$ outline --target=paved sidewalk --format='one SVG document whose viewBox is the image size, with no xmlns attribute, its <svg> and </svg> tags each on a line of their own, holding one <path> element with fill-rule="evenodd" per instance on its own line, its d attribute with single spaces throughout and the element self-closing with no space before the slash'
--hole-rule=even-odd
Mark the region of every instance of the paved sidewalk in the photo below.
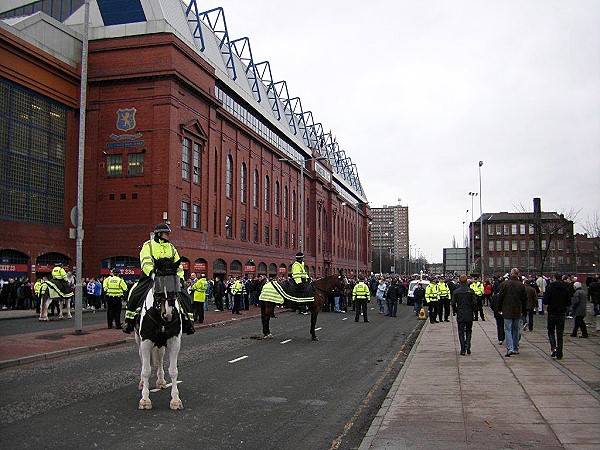
<svg viewBox="0 0 600 450">
<path fill-rule="evenodd" d="M 106 324 L 89 325 L 83 324 L 83 335 L 74 335 L 74 321 L 70 319 L 62 319 L 65 328 L 57 329 L 44 329 L 44 323 L 39 323 L 40 331 L 13 335 L 0 338 L 0 369 L 42 360 L 83 352 L 134 341 L 133 335 L 128 335 L 117 329 L 108 329 Z M 260 308 L 251 306 L 249 311 L 243 310 L 241 315 L 232 315 L 230 311 L 217 312 L 213 310 L 206 311 L 204 323 L 195 325 L 197 330 L 206 327 L 220 326 L 239 320 L 243 320 L 260 316 Z M 33 320 L 37 315 L 33 310 L 0 310 L 0 320 L 17 319 Z M 105 315 L 105 309 L 100 309 L 95 313 Z M 84 316 L 93 312 L 84 310 Z M 60 319 L 50 317 L 51 321 L 56 321 Z M 281 309 L 277 313 L 288 311 Z"/>
<path fill-rule="evenodd" d="M 488 320 L 473 323 L 472 355 L 459 356 L 460 347 L 454 317 L 450 323 L 426 324 L 359 449 L 493 449 L 516 448 L 543 449 L 600 449 L 600 340 L 594 326 L 588 326 L 590 339 L 570 338 L 573 320 L 566 320 L 564 359 L 558 361 L 550 357 L 546 328 L 546 316 L 535 316 L 534 332 L 524 332 L 520 347 L 520 354 L 505 358 L 506 348 L 498 345 L 495 324 L 491 311 L 486 308 Z"/>
</svg>

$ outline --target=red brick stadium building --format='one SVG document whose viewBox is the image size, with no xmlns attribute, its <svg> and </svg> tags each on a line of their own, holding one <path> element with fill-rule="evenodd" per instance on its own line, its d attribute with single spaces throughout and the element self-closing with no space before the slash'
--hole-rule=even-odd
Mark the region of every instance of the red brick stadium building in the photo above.
<svg viewBox="0 0 600 450">
<path fill-rule="evenodd" d="M 297 251 L 303 249 L 312 276 L 324 276 L 338 269 L 366 274 L 370 267 L 369 208 L 355 167 L 337 142 L 303 109 L 299 97 L 290 98 L 286 82 L 272 80 L 269 62 L 254 63 L 248 38 L 233 39 L 227 30 L 222 9 L 200 12 L 194 0 L 187 5 L 176 0 L 121 0 L 117 9 L 113 0 L 92 0 L 90 17 L 84 186 L 83 276 L 93 276 L 118 266 L 133 275 L 139 273 L 138 251 L 156 224 L 166 219 L 173 229 L 172 239 L 184 259 L 186 270 L 216 274 L 249 273 L 271 275 L 285 274 Z M 0 277 L 46 272 L 55 261 L 74 266 L 75 241 L 69 238 L 70 212 L 77 200 L 78 111 L 83 23 L 83 0 L 11 1 L 11 10 L 0 11 L 0 172 Z M 303 186 L 305 210 L 300 209 Z"/>
</svg>

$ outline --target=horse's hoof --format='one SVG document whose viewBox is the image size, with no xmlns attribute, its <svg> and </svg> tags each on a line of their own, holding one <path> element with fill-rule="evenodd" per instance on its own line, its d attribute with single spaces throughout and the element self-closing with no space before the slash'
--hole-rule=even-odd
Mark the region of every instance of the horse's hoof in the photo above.
<svg viewBox="0 0 600 450">
<path fill-rule="evenodd" d="M 151 400 L 148 399 L 148 400 L 141 399 L 139 403 L 139 409 L 144 410 L 148 410 L 152 409 L 152 404 Z"/>
<path fill-rule="evenodd" d="M 273 339 L 273 335 L 271 334 L 267 334 L 269 335 L 264 335 L 263 339 Z"/>
<path fill-rule="evenodd" d="M 67 318 L 68 319 L 73 319 L 73 316 L 72 315 L 68 315 Z"/>
<path fill-rule="evenodd" d="M 312 336 L 312 341 L 319 341 L 319 338 L 316 336 Z"/>
<path fill-rule="evenodd" d="M 167 384 L 165 380 L 161 380 L 163 381 L 157 381 L 156 385 L 156 389 L 162 389 L 166 388 Z"/>
<path fill-rule="evenodd" d="M 46 318 L 39 318 L 38 321 L 43 322 L 49 322 L 49 320 L 46 316 Z"/>
<path fill-rule="evenodd" d="M 181 400 L 180 399 L 178 400 L 171 400 L 170 403 L 170 409 L 175 410 L 182 410 L 183 408 L 183 404 Z"/>
</svg>

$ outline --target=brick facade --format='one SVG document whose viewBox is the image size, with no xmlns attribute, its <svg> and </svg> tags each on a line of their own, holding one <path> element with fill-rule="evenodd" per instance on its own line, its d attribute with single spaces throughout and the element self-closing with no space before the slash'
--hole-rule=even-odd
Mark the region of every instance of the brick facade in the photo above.
<svg viewBox="0 0 600 450">
<path fill-rule="evenodd" d="M 226 110 L 215 96 L 215 85 L 219 82 L 213 68 L 171 33 L 90 41 L 89 51 L 87 131 L 85 154 L 83 276 L 93 276 L 125 259 L 137 260 L 141 245 L 166 214 L 173 230 L 172 239 L 190 269 L 205 267 L 208 276 L 213 276 L 213 264 L 224 262 L 228 273 L 239 264 L 243 272 L 264 268 L 287 268 L 299 247 L 299 210 L 292 214 L 292 194 L 299 200 L 300 171 L 297 165 L 281 160 L 285 155 Z M 360 210 L 358 231 L 354 211 L 342 207 L 343 200 L 332 184 L 315 173 L 315 161 L 309 160 L 304 171 L 305 203 L 305 252 L 311 275 L 324 276 L 339 268 L 354 271 L 357 264 L 363 274 L 370 268 L 367 232 L 369 211 L 366 207 Z M 68 226 L 58 228 L 2 222 L 3 229 L 14 229 L 2 247 L 16 249 L 32 257 L 51 248 L 74 260 L 74 241 L 68 239 Z M 66 178 L 65 224 L 69 224 L 68 213 L 76 201 L 77 118 L 74 112 L 70 120 Z M 58 79 L 48 83 L 47 92 L 71 93 L 67 103 L 76 108 L 78 87 L 73 68 L 61 68 L 67 74 L 57 78 L 55 68 L 47 71 Z M 188 181 L 182 177 L 182 152 L 184 140 L 200 146 L 199 181 L 193 181 L 193 163 Z M 143 173 L 128 174 L 128 159 L 143 159 Z M 242 202 L 240 172 L 243 163 L 247 169 L 247 200 Z M 232 196 L 227 195 L 227 162 L 232 158 Z M 258 174 L 258 206 L 253 205 L 253 179 L 255 170 Z M 182 227 L 182 202 L 189 204 L 189 225 Z M 199 206 L 199 223 L 196 229 L 191 222 L 194 205 Z M 283 212 L 283 192 L 287 187 L 289 195 L 287 218 Z M 269 181 L 269 209 L 265 209 L 265 185 Z M 62 78 L 66 78 L 76 89 L 64 89 Z M 359 259 L 357 263 L 355 237 L 359 232 Z M 279 189 L 278 209 L 274 205 L 276 185 Z M 246 238 L 242 239 L 241 222 L 246 222 Z M 122 160 L 121 174 L 112 162 Z M 253 240 L 255 223 L 258 228 L 258 241 Z M 42 66 L 48 56 L 38 55 Z M 325 161 L 321 165 L 331 169 Z"/>
</svg>

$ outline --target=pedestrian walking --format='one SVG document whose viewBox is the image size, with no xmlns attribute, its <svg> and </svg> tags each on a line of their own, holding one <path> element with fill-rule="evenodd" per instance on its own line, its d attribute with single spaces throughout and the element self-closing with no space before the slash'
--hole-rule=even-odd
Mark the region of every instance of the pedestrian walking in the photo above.
<svg viewBox="0 0 600 450">
<path fill-rule="evenodd" d="M 524 285 L 526 290 L 527 296 L 526 309 L 526 313 L 523 318 L 523 330 L 524 332 L 527 328 L 529 331 L 533 331 L 534 324 L 533 319 L 534 314 L 534 310 L 537 306 L 538 302 L 536 289 L 533 286 L 537 286 L 534 281 L 532 286 L 531 282 L 525 282 Z"/>
<path fill-rule="evenodd" d="M 510 276 L 509 280 L 504 281 L 500 286 L 498 298 L 498 312 L 503 316 L 506 344 L 506 358 L 514 354 L 519 354 L 519 345 L 521 329 L 521 319 L 526 310 L 527 294 L 524 286 L 520 278 L 519 271 L 516 267 L 510 270 Z"/>
<path fill-rule="evenodd" d="M 570 337 L 576 337 L 579 329 L 581 330 L 581 338 L 588 338 L 587 328 L 585 322 L 585 318 L 587 311 L 587 297 L 582 288 L 582 284 L 579 282 L 575 282 L 574 285 L 575 291 L 572 297 L 571 304 L 571 308 L 575 316 L 575 321 L 573 331 Z"/>
<path fill-rule="evenodd" d="M 562 279 L 561 273 L 556 273 L 553 280 L 546 288 L 543 299 L 543 303 L 547 308 L 547 328 L 549 341 L 551 349 L 551 356 L 559 359 L 563 359 L 563 338 L 565 322 L 565 315 L 570 304 L 570 297 L 568 287 Z"/>
<path fill-rule="evenodd" d="M 477 307 L 477 300 L 474 292 L 469 286 L 467 282 L 467 276 L 463 274 L 459 278 L 459 286 L 453 291 L 451 302 L 452 308 L 456 313 L 457 326 L 460 345 L 460 355 L 471 354 L 471 345 L 472 327 L 474 316 L 474 312 Z"/>
<path fill-rule="evenodd" d="M 379 283 L 377 287 L 376 296 L 378 304 L 379 309 L 378 313 L 383 314 L 384 312 L 385 294 L 387 290 L 387 286 L 383 278 L 380 278 Z"/>
<path fill-rule="evenodd" d="M 400 284 L 397 278 L 392 281 L 390 286 L 387 291 L 386 296 L 388 311 L 386 316 L 393 317 L 397 317 L 398 304 L 401 298 L 402 294 L 402 289 Z"/>
</svg>

